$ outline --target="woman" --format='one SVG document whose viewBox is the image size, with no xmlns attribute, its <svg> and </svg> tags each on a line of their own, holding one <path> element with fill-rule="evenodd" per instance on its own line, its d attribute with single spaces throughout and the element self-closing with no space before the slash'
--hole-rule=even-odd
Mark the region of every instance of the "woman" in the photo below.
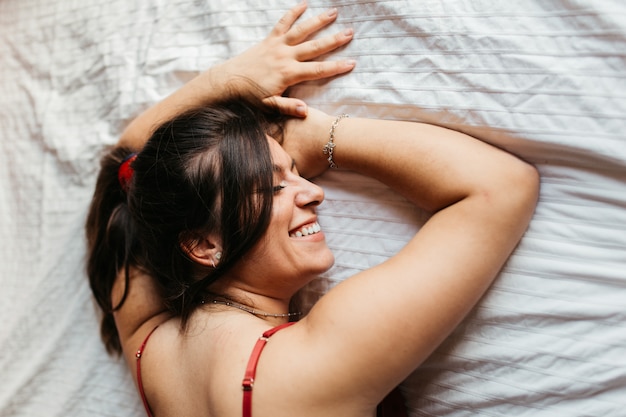
<svg viewBox="0 0 626 417">
<path fill-rule="evenodd" d="M 331 116 L 307 107 L 299 100 L 281 96 L 287 87 L 304 80 L 329 77 L 351 71 L 354 62 L 310 62 L 350 41 L 351 31 L 309 42 L 309 36 L 336 19 L 335 10 L 293 26 L 306 7 L 303 3 L 291 9 L 261 44 L 198 77 L 135 120 L 103 163 L 87 225 L 90 283 L 104 312 L 103 335 L 111 351 L 122 351 L 135 377 L 148 413 L 157 416 L 275 416 L 373 416 L 380 402 L 439 345 L 482 296 L 525 231 L 536 204 L 539 177 L 532 167 L 509 154 L 460 133 L 429 125 Z M 315 212 L 324 197 L 322 189 L 305 179 L 322 173 L 330 166 L 340 166 L 380 180 L 434 215 L 396 256 L 335 286 L 302 319 L 289 305 L 295 293 L 334 263 Z M 282 125 L 256 108 L 264 104 L 293 117 Z M 141 152 L 126 159 L 133 149 Z"/>
</svg>

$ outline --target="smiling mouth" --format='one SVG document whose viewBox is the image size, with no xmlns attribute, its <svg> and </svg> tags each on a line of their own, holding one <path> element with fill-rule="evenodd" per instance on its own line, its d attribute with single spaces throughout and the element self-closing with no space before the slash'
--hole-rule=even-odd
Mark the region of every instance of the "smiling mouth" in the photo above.
<svg viewBox="0 0 626 417">
<path fill-rule="evenodd" d="M 321 230 L 319 223 L 315 222 L 315 223 L 301 227 L 301 228 L 294 231 L 290 232 L 289 236 L 293 238 L 303 237 L 306 236 L 315 234 L 320 232 Z"/>
</svg>

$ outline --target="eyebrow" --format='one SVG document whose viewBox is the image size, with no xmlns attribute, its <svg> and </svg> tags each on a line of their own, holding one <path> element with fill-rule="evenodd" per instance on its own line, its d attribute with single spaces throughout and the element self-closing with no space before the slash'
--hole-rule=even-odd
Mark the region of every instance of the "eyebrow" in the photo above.
<svg viewBox="0 0 626 417">
<path fill-rule="evenodd" d="M 279 165 L 273 164 L 272 167 L 273 171 L 277 173 L 279 173 L 283 172 L 284 168 L 283 167 Z M 295 159 L 292 158 L 292 160 L 290 170 L 293 170 L 296 165 Z"/>
</svg>

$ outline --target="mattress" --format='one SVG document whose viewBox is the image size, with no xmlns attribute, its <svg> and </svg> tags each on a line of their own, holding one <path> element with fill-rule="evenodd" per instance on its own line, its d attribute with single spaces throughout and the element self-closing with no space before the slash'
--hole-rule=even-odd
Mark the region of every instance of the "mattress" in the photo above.
<svg viewBox="0 0 626 417">
<path fill-rule="evenodd" d="M 295 87 L 290 93 L 331 114 L 427 122 L 459 130 L 514 153 L 534 164 L 542 175 L 540 202 L 527 232 L 495 282 L 470 315 L 433 355 L 402 384 L 412 416 L 594 416 L 622 417 L 626 415 L 626 25 L 626 3 L 618 0 L 583 1 L 579 0 L 422 0 L 309 0 L 308 16 L 336 6 L 340 16 L 331 31 L 353 26 L 356 39 L 328 58 L 354 58 L 358 65 L 351 74 Z M 0 232 L 0 416 L 140 416 L 144 413 L 124 361 L 108 356 L 99 340 L 97 311 L 90 295 L 85 272 L 84 222 L 103 149 L 114 143 L 132 118 L 206 68 L 243 50 L 265 35 L 293 0 L 156 0 L 148 3 L 140 0 L 3 0 L 0 4 Z M 327 190 L 319 216 L 337 260 L 333 268 L 305 291 L 310 303 L 336 283 L 395 254 L 428 217 L 381 184 L 351 172 L 335 170 L 315 180 Z"/>
</svg>

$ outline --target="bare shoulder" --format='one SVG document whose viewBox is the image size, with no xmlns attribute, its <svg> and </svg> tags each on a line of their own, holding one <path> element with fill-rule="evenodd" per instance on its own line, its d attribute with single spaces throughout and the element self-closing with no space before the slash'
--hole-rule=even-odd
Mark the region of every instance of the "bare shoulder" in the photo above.
<svg viewBox="0 0 626 417">
<path fill-rule="evenodd" d="M 144 389 L 152 410 L 159 415 L 236 415 L 241 406 L 241 386 L 247 361 L 259 336 L 271 326 L 257 320 L 238 314 L 213 314 L 197 310 L 192 316 L 187 328 L 182 331 L 179 319 L 170 319 L 160 324 L 151 335 L 142 353 L 141 374 Z M 141 337 L 137 336 L 133 342 L 139 347 L 143 342 Z M 147 334 L 152 330 L 145 326 L 138 334 Z M 134 361 L 132 350 L 128 356 Z M 197 401 L 200 397 L 205 401 Z"/>
<path fill-rule="evenodd" d="M 305 319 L 274 334 L 268 340 L 258 362 L 253 391 L 253 407 L 255 415 L 279 417 L 297 415 L 304 417 L 321 415 L 346 417 L 372 415 L 379 400 L 371 398 L 371 392 L 363 391 L 355 395 L 354 391 L 343 382 L 347 379 L 342 375 L 347 369 L 337 365 L 348 357 L 360 356 L 359 346 L 344 352 L 334 351 L 336 361 L 329 361 L 323 346 L 324 338 L 311 337 L 311 330 Z M 237 400 L 241 403 L 241 390 L 240 385 Z"/>
<path fill-rule="evenodd" d="M 141 356 L 141 376 L 145 392 L 151 408 L 156 415 L 241 415 L 242 383 L 247 365 L 254 347 L 265 331 L 274 326 L 240 312 L 216 313 L 198 311 L 194 313 L 187 330 L 183 332 L 178 319 L 169 319 L 159 324 L 150 336 Z M 324 362 L 324 355 L 319 355 L 315 344 L 307 344 L 307 325 L 306 320 L 283 329 L 271 336 L 258 360 L 257 372 L 254 383 L 253 408 L 257 416 L 269 415 L 279 417 L 282 412 L 293 416 L 296 410 L 308 410 L 314 415 L 331 415 L 320 409 L 322 404 L 333 404 L 333 410 L 344 408 L 338 416 L 367 415 L 369 405 L 353 399 L 346 402 L 340 383 L 335 387 L 333 378 L 326 378 L 325 373 L 336 364 Z M 129 342 L 125 351 L 131 371 L 136 372 L 135 352 L 152 330 L 149 325 L 144 325 Z M 339 406 L 333 399 L 342 399 Z M 277 410 L 277 398 L 280 398 L 280 406 Z"/>
<path fill-rule="evenodd" d="M 130 267 L 127 281 L 125 271 L 121 270 L 116 278 L 112 291 L 112 305 L 118 307 L 114 312 L 114 317 L 119 337 L 125 356 L 129 359 L 128 355 L 136 350 L 151 331 L 157 326 L 168 320 L 171 316 L 163 303 L 157 287 L 152 278 L 138 269 Z"/>
</svg>

